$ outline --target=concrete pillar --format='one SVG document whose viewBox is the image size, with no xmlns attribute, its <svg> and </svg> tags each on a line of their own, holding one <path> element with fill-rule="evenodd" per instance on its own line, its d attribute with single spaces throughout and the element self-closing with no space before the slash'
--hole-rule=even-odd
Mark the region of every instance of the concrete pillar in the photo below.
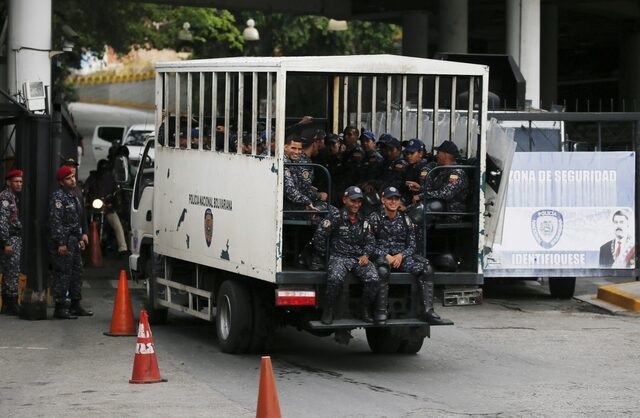
<svg viewBox="0 0 640 418">
<path fill-rule="evenodd" d="M 440 0 L 439 5 L 439 51 L 443 52 L 464 53 L 468 53 L 468 0 Z"/>
<path fill-rule="evenodd" d="M 42 81 L 48 89 L 51 84 L 51 64 L 49 53 L 51 49 L 52 7 L 52 0 L 9 0 L 8 18 L 9 22 L 7 57 L 7 71 L 8 75 L 7 84 L 8 90 L 12 95 L 22 91 L 22 84 L 26 81 Z"/>
<path fill-rule="evenodd" d="M 428 17 L 427 13 L 419 12 L 413 12 L 403 15 L 403 22 L 402 54 L 406 56 L 418 57 L 423 58 L 427 58 L 428 48 Z"/>
<path fill-rule="evenodd" d="M 538 109 L 540 101 L 540 18 L 541 0 L 506 0 L 507 26 L 506 30 L 507 44 L 507 53 L 511 55 L 519 66 L 527 84 L 526 89 L 525 99 L 531 101 L 531 106 Z"/>
<path fill-rule="evenodd" d="M 540 69 L 541 83 L 540 95 L 542 108 L 549 109 L 552 103 L 558 103 L 558 91 L 557 87 L 558 77 L 558 6 L 554 4 L 545 4 L 542 6 L 541 25 L 541 67 Z"/>
<path fill-rule="evenodd" d="M 625 52 L 620 54 L 621 58 L 620 67 L 620 80 L 619 89 L 620 103 L 617 110 L 622 110 L 622 102 L 624 99 L 624 111 L 640 111 L 640 32 L 631 32 L 622 37 L 623 40 L 620 46 L 620 51 Z M 608 106 L 602 106 L 606 109 Z"/>
</svg>

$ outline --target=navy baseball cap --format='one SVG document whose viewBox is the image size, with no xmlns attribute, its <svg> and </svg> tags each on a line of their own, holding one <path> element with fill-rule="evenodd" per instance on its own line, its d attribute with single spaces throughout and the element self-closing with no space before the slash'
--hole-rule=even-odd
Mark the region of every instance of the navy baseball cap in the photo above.
<svg viewBox="0 0 640 418">
<path fill-rule="evenodd" d="M 440 152 L 444 152 L 456 157 L 459 155 L 459 151 L 457 146 L 453 142 L 449 140 L 444 140 L 441 145 L 435 148 L 436 151 Z"/>
<path fill-rule="evenodd" d="M 334 144 L 339 142 L 340 140 L 339 136 L 338 135 L 333 133 L 330 133 L 325 136 L 325 142 L 326 142 Z"/>
<path fill-rule="evenodd" d="M 383 145 L 391 139 L 393 139 L 395 138 L 391 135 L 387 133 L 385 133 L 381 135 L 378 141 L 379 146 L 380 145 Z"/>
<path fill-rule="evenodd" d="M 406 144 L 405 151 L 410 152 L 414 152 L 419 151 L 424 149 L 424 143 L 419 139 L 410 139 Z"/>
<path fill-rule="evenodd" d="M 357 199 L 361 199 L 364 197 L 361 189 L 357 186 L 350 186 L 345 190 L 344 195 L 346 197 L 353 200 Z"/>
<path fill-rule="evenodd" d="M 374 133 L 370 131 L 363 131 L 361 135 L 360 136 L 360 140 L 363 141 L 367 141 L 371 140 L 372 141 L 376 141 L 376 138 Z"/>
<path fill-rule="evenodd" d="M 391 186 L 386 188 L 385 188 L 382 193 L 382 197 L 387 198 L 394 197 L 401 197 L 401 193 L 399 191 L 396 187 Z"/>
<path fill-rule="evenodd" d="M 402 146 L 401 141 L 396 138 L 392 137 L 388 139 L 382 144 L 385 146 L 396 148 L 401 148 Z"/>
</svg>

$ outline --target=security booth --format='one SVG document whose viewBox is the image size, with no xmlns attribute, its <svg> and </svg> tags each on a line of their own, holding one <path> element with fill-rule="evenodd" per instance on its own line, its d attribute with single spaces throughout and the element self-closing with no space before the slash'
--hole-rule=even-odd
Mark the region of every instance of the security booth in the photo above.
<svg viewBox="0 0 640 418">
<path fill-rule="evenodd" d="M 329 327 L 319 323 L 327 272 L 304 269 L 298 263 L 298 252 L 328 209 L 317 212 L 290 210 L 283 205 L 284 141 L 289 128 L 310 114 L 315 128 L 338 133 L 347 125 L 374 132 L 378 136 L 387 132 L 401 140 L 424 138 L 428 150 L 451 138 L 462 151 L 459 167 L 469 173 L 468 209 L 463 213 L 419 212 L 426 239 L 419 252 L 435 260 L 441 251 L 454 251 L 455 262 L 449 271 L 436 271 L 436 283 L 451 285 L 481 285 L 483 275 L 480 255 L 484 245 L 485 215 L 500 209 L 496 191 L 485 205 L 486 121 L 488 69 L 483 66 L 387 55 L 370 56 L 234 58 L 158 63 L 156 82 L 156 144 L 149 143 L 134 185 L 134 204 L 132 208 L 133 250 L 130 263 L 133 274 L 148 278 L 148 305 L 152 318 L 164 321 L 167 307 L 215 322 L 223 351 L 237 352 L 263 346 L 276 326 L 289 324 L 323 336 L 341 329 L 366 328 L 370 347 L 375 351 L 418 351 L 430 327 L 417 318 L 418 301 L 413 277 L 405 273 L 392 273 L 391 281 L 390 319 L 385 326 L 373 327 L 352 315 L 362 285 L 348 280 L 345 287 L 342 318 Z M 312 164 L 315 176 L 330 185 L 339 174 Z M 156 255 L 164 256 L 165 264 L 156 278 L 150 260 Z M 260 136 L 275 139 L 266 141 L 263 154 L 258 151 Z M 253 330 L 248 341 L 237 329 Z M 187 294 L 187 300 L 176 299 L 181 291 Z M 461 221 L 450 222 L 449 215 L 457 215 Z M 467 100 L 461 104 L 460 93 L 466 93 Z M 343 192 L 329 189 L 330 194 Z M 380 345 L 381 340 L 394 342 Z"/>
<path fill-rule="evenodd" d="M 583 113 L 577 112 L 497 112 L 489 114 L 503 126 L 511 126 L 518 143 L 508 180 L 503 229 L 491 250 L 484 253 L 485 277 L 548 279 L 551 296 L 569 298 L 574 295 L 576 279 L 582 277 L 626 277 L 637 280 L 638 273 L 636 245 L 639 225 L 637 212 L 638 186 L 636 179 L 638 160 L 640 113 L 630 112 Z"/>
</svg>

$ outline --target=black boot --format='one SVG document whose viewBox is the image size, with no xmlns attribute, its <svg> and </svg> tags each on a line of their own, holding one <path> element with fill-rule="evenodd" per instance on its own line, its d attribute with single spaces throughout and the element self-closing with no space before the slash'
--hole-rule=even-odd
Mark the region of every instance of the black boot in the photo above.
<svg viewBox="0 0 640 418">
<path fill-rule="evenodd" d="M 422 300 L 424 304 L 424 320 L 430 325 L 442 325 L 447 324 L 451 321 L 443 320 L 433 309 L 433 282 L 429 281 L 427 282 L 423 282 L 423 289 Z"/>
<path fill-rule="evenodd" d="M 7 314 L 8 310 L 9 299 L 11 298 L 11 297 L 5 294 L 2 294 L 2 307 L 0 310 L 0 314 Z"/>
<path fill-rule="evenodd" d="M 447 320 L 444 320 L 435 312 L 433 308 L 434 290 L 433 282 L 429 281 L 417 280 L 421 291 L 422 300 L 424 307 L 422 317 L 428 324 L 433 325 L 441 325 L 451 323 Z"/>
<path fill-rule="evenodd" d="M 333 307 L 325 307 L 322 314 L 321 319 L 321 323 L 325 325 L 329 325 L 333 323 L 334 316 Z"/>
<path fill-rule="evenodd" d="M 93 316 L 93 312 L 91 310 L 87 310 L 82 307 L 81 307 L 79 298 L 75 300 L 71 300 L 71 304 L 70 307 L 69 312 L 71 315 L 80 316 Z"/>
<path fill-rule="evenodd" d="M 363 301 L 362 304 L 362 312 L 361 317 L 362 321 L 366 322 L 367 323 L 373 323 L 374 321 L 370 313 L 369 308 L 369 304 Z"/>
<path fill-rule="evenodd" d="M 69 310 L 69 304 L 65 301 L 56 301 L 53 317 L 59 319 L 77 319 L 77 316 L 72 315 Z"/>
<path fill-rule="evenodd" d="M 388 284 L 384 281 L 381 285 L 376 297 L 375 310 L 373 319 L 375 324 L 380 325 L 385 325 L 388 315 L 387 309 L 388 305 Z"/>
</svg>

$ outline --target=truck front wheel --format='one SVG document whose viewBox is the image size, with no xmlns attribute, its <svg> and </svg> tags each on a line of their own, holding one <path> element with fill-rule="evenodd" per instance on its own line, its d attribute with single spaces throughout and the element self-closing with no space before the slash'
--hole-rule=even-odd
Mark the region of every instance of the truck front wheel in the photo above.
<svg viewBox="0 0 640 418">
<path fill-rule="evenodd" d="M 549 290 L 551 295 L 555 298 L 564 299 L 568 299 L 573 297 L 575 291 L 576 277 L 549 277 Z"/>
<path fill-rule="evenodd" d="M 243 284 L 233 280 L 226 280 L 220 287 L 217 299 L 216 314 L 216 330 L 220 347 L 223 352 L 232 354 L 245 352 L 249 348 L 252 328 L 253 316 L 253 311 L 250 294 L 247 288 Z"/>
</svg>

